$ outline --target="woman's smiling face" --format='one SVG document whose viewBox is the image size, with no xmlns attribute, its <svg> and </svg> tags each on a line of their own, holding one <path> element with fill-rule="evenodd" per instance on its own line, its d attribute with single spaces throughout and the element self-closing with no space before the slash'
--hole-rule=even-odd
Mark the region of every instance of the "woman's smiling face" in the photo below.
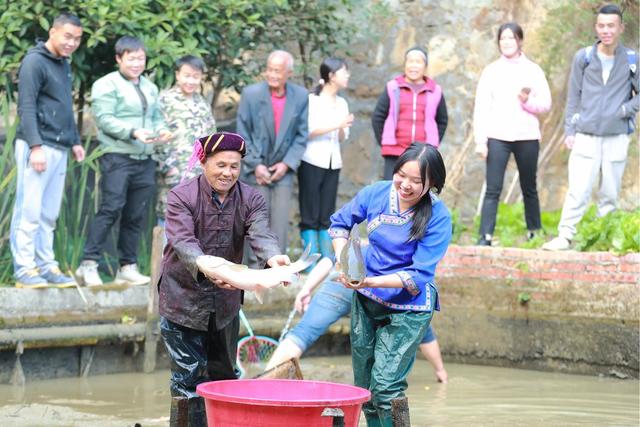
<svg viewBox="0 0 640 427">
<path fill-rule="evenodd" d="M 427 192 L 429 187 L 423 183 L 419 165 L 417 160 L 405 162 L 393 176 L 393 185 L 397 192 L 401 204 L 407 209 L 412 207 L 419 202 L 423 195 Z"/>
</svg>

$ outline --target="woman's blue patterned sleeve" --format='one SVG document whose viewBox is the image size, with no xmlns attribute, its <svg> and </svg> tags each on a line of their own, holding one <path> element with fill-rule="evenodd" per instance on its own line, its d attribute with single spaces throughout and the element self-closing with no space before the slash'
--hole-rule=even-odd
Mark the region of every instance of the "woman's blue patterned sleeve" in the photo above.
<svg viewBox="0 0 640 427">
<path fill-rule="evenodd" d="M 434 281 L 435 272 L 437 264 L 444 256 L 448 248 L 451 239 L 452 231 L 452 224 L 450 215 L 443 203 L 437 203 L 434 207 L 431 219 L 428 225 L 427 230 L 424 236 L 418 243 L 412 259 L 412 264 L 405 269 L 396 273 L 401 279 L 405 289 L 413 295 L 417 295 L 421 292 L 425 290 L 426 285 Z"/>
<path fill-rule="evenodd" d="M 373 184 L 364 188 L 350 201 L 337 211 L 330 217 L 331 225 L 329 233 L 332 238 L 348 238 L 350 231 L 354 225 L 361 223 L 367 218 L 367 211 L 372 194 Z"/>
</svg>

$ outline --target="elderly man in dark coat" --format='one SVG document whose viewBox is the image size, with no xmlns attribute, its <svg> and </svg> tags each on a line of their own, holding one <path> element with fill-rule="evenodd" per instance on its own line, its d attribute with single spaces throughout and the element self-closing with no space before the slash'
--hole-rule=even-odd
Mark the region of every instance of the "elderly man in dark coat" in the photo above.
<svg viewBox="0 0 640 427">
<path fill-rule="evenodd" d="M 288 256 L 280 254 L 277 239 L 268 227 L 268 213 L 263 196 L 250 186 L 238 181 L 242 157 L 245 153 L 245 141 L 240 135 L 220 132 L 200 139 L 195 143 L 192 164 L 199 160 L 203 166 L 203 173 L 178 185 L 171 190 L 167 198 L 166 228 L 167 244 L 165 248 L 159 285 L 159 306 L 161 318 L 161 333 L 172 360 L 170 389 L 173 396 L 188 397 L 190 425 L 200 425 L 204 418 L 203 406 L 195 391 L 197 385 L 206 381 L 236 378 L 235 359 L 239 329 L 238 314 L 243 297 L 242 291 L 223 283 L 212 283 L 197 269 L 196 258 L 205 255 L 214 255 L 235 263 L 241 263 L 245 238 L 262 264 L 272 266 L 289 264 Z"/>
<path fill-rule="evenodd" d="M 305 88 L 288 81 L 293 72 L 293 57 L 286 51 L 276 50 L 269 55 L 263 81 L 247 86 L 242 92 L 237 114 L 237 131 L 247 142 L 247 154 L 243 161 L 242 180 L 250 184 L 264 196 L 269 212 L 269 225 L 278 239 L 280 251 L 285 254 L 287 247 L 287 236 L 289 228 L 289 213 L 293 195 L 294 177 L 306 148 L 308 137 L 308 93 Z M 255 268 L 255 258 L 248 250 L 246 256 L 251 266 Z"/>
</svg>

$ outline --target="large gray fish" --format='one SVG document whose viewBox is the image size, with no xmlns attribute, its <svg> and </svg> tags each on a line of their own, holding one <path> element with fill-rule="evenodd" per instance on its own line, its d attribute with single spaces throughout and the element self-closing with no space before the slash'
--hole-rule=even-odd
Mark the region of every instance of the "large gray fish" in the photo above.
<svg viewBox="0 0 640 427">
<path fill-rule="evenodd" d="M 299 260 L 287 266 L 279 266 L 266 269 L 252 269 L 244 265 L 233 263 L 223 258 L 209 255 L 199 256 L 196 260 L 199 269 L 205 276 L 211 280 L 220 280 L 234 287 L 242 290 L 254 292 L 257 300 L 262 303 L 264 294 L 267 290 L 278 286 L 284 282 L 293 283 L 296 279 L 298 273 L 304 270 L 315 262 L 320 258 L 321 254 L 310 254 L 310 247 L 307 247 Z"/>
<path fill-rule="evenodd" d="M 338 268 L 336 268 L 338 274 L 332 275 L 332 279 L 338 276 L 339 273 L 344 273 L 349 284 L 356 285 L 362 281 L 366 275 L 363 256 L 361 248 L 361 242 L 357 228 L 358 227 L 354 227 L 351 232 L 346 245 L 342 250 L 339 259 L 340 264 Z"/>
</svg>

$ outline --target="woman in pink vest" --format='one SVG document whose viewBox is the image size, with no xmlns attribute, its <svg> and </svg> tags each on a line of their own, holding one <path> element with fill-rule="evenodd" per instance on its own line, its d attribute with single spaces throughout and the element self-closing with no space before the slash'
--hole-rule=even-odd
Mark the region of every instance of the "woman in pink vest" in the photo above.
<svg viewBox="0 0 640 427">
<path fill-rule="evenodd" d="M 404 74 L 397 77 L 388 82 L 385 89 L 379 98 L 372 116 L 372 124 L 375 136 L 381 147 L 381 153 L 384 159 L 384 179 L 389 180 L 392 176 L 395 163 L 398 158 L 412 142 L 424 142 L 437 148 L 442 140 L 448 123 L 448 116 L 445 100 L 440 86 L 432 79 L 425 76 L 428 63 L 428 57 L 426 51 L 419 47 L 414 47 L 405 52 Z"/>
<path fill-rule="evenodd" d="M 500 58 L 488 65 L 483 71 L 479 80 L 476 94 L 473 125 L 477 153 L 486 160 L 486 189 L 481 214 L 478 245 L 491 246 L 496 220 L 497 209 L 503 185 L 505 170 L 512 152 L 518 167 L 520 185 L 523 195 L 526 224 L 530 240 L 541 227 L 540 211 L 536 179 L 539 142 L 541 136 L 538 115 L 551 109 L 551 97 L 549 87 L 542 69 L 536 64 L 527 58 L 521 50 L 523 35 L 522 29 L 515 21 L 501 25 L 498 31 L 498 46 L 501 54 Z"/>
</svg>

